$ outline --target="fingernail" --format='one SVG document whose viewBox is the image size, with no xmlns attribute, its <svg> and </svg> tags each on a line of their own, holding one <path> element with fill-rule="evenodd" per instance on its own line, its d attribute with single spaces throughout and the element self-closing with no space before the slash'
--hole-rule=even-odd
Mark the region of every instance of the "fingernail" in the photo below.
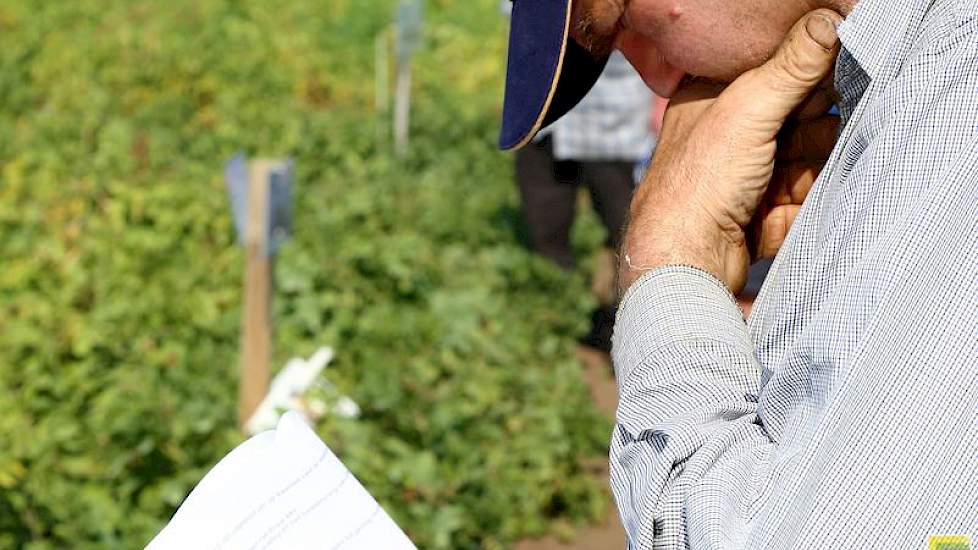
<svg viewBox="0 0 978 550">
<path fill-rule="evenodd" d="M 806 30 L 813 39 L 826 49 L 834 48 L 838 41 L 837 26 L 837 22 L 823 15 L 818 15 L 810 17 L 806 24 Z"/>
</svg>

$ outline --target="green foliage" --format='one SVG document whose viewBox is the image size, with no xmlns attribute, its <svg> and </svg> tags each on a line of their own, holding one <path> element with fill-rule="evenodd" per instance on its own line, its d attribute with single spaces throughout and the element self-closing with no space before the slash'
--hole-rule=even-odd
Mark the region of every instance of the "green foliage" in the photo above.
<svg viewBox="0 0 978 550">
<path fill-rule="evenodd" d="M 384 121 L 373 105 L 373 37 L 385 30 L 394 2 L 341 0 L 6 1 L 0 4 L 0 370 L 0 548 L 138 548 L 155 533 L 202 474 L 241 439 L 234 426 L 242 256 L 234 243 L 220 167 L 234 151 L 295 157 L 298 171 L 295 235 L 277 260 L 275 313 L 277 360 L 332 344 L 338 356 L 326 375 L 364 408 L 359 420 L 325 419 L 318 430 L 422 548 L 504 548 L 518 537 L 543 532 L 551 519 L 591 520 L 601 514 L 601 490 L 581 469 L 581 460 L 602 455 L 607 426 L 590 404 L 571 351 L 591 305 L 582 275 L 570 276 L 525 252 L 518 243 L 518 208 L 506 157 L 493 151 L 505 34 L 495 0 L 441 0 L 427 3 L 426 45 L 417 58 L 412 150 L 401 160 L 389 156 Z M 586 251 L 600 239 L 592 222 L 579 232 L 578 246 Z"/>
</svg>

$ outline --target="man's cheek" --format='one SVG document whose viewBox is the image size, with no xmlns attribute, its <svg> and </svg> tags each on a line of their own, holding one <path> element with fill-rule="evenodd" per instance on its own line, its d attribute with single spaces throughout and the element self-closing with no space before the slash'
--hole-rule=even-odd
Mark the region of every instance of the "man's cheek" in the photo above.
<svg viewBox="0 0 978 550">
<path fill-rule="evenodd" d="M 628 9 L 626 20 L 629 31 L 644 38 L 644 47 L 655 49 L 661 63 L 673 67 L 682 72 L 718 80 L 729 81 L 736 77 L 748 64 L 744 54 L 748 50 L 737 46 L 751 39 L 735 31 L 731 22 L 725 15 L 727 8 L 712 6 L 708 3 L 689 0 L 633 0 Z M 633 44 L 631 50 L 638 48 Z M 648 75 L 643 74 L 649 82 Z"/>
<path fill-rule="evenodd" d="M 645 33 L 652 33 L 661 31 L 663 27 L 671 21 L 677 20 L 676 13 L 681 17 L 688 9 L 685 5 L 686 0 L 633 0 L 627 5 L 625 16 L 628 28 Z"/>
<path fill-rule="evenodd" d="M 688 3 L 657 0 L 636 0 L 629 6 L 626 19 L 627 28 L 633 35 L 632 41 L 636 43 L 643 42 L 643 47 L 655 49 L 661 61 L 679 69 L 690 72 L 699 65 L 695 52 L 701 52 L 704 44 L 713 41 L 716 29 L 702 25 L 710 19 L 704 14 L 697 11 L 698 7 Z M 634 36 L 641 36 L 640 40 Z"/>
</svg>

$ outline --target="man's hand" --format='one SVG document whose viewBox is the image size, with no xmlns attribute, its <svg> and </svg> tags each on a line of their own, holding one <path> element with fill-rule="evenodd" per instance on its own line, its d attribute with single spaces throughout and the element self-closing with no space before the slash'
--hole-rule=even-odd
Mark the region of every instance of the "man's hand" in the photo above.
<svg viewBox="0 0 978 550">
<path fill-rule="evenodd" d="M 838 52 L 836 28 L 842 17 L 830 10 L 817 10 L 800 19 L 772 60 L 742 76 L 724 90 L 713 84 L 695 81 L 676 92 L 666 116 L 663 132 L 654 161 L 631 205 L 631 221 L 624 240 L 620 278 L 623 291 L 645 272 L 669 264 L 690 264 L 713 273 L 735 293 L 743 288 L 752 255 L 769 256 L 776 252 L 833 144 L 837 123 L 833 117 L 819 117 L 829 106 L 824 94 L 814 93 L 830 72 Z M 799 122 L 785 123 L 793 113 Z"/>
<path fill-rule="evenodd" d="M 828 93 L 817 92 L 810 102 L 788 122 L 779 136 L 773 177 L 747 231 L 753 259 L 773 258 L 781 247 L 791 226 L 811 188 L 828 159 L 836 143 L 840 125 L 839 116 L 825 114 L 828 108 L 827 103 L 832 101 Z M 808 115 L 809 106 L 821 109 Z"/>
</svg>

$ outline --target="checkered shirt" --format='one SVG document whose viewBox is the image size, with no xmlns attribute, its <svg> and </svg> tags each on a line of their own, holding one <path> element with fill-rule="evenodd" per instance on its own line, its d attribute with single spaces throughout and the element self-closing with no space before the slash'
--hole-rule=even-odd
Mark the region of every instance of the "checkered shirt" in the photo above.
<svg viewBox="0 0 978 550">
<path fill-rule="evenodd" d="M 811 192 L 762 289 L 748 327 L 725 285 L 694 268 L 671 266 L 647 273 L 626 293 L 618 318 L 612 350 L 621 397 L 611 444 L 612 486 L 631 549 L 846 549 L 851 548 L 926 549 L 930 535 L 953 534 L 978 537 L 978 3 L 974 0 L 863 0 L 839 29 L 843 45 L 835 76 L 845 125 L 831 158 Z"/>
<path fill-rule="evenodd" d="M 539 141 L 548 135 L 553 135 L 554 157 L 560 160 L 607 161 L 611 160 L 636 161 L 647 159 L 652 148 L 653 140 L 651 133 L 651 112 L 653 95 L 641 77 L 620 53 L 614 52 L 610 58 L 600 78 L 581 102 L 573 109 L 552 125 L 538 134 L 535 140 Z"/>
</svg>

